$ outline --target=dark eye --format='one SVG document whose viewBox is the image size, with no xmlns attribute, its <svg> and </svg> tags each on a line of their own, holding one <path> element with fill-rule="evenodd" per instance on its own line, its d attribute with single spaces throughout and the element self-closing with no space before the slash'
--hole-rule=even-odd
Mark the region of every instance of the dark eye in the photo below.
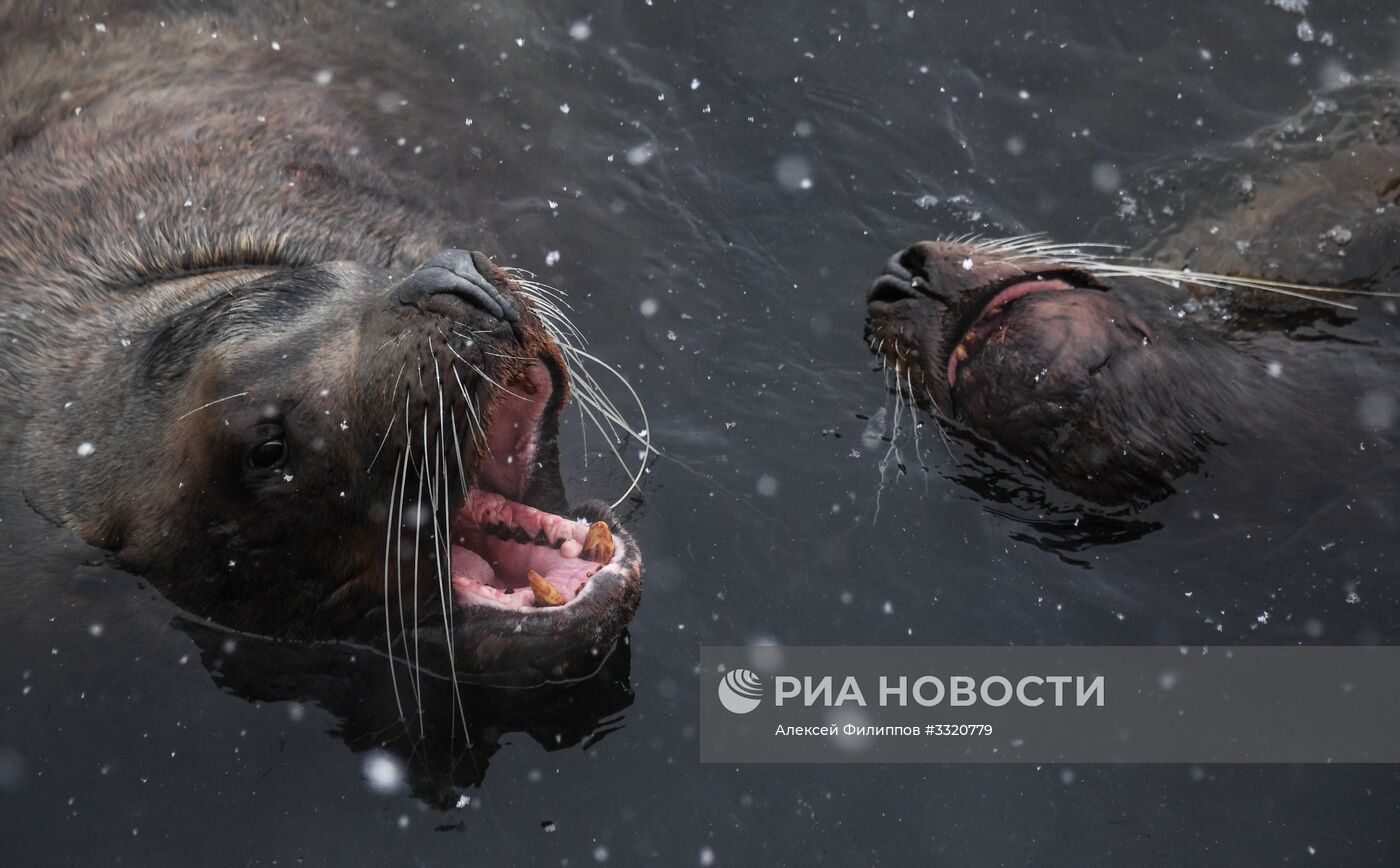
<svg viewBox="0 0 1400 868">
<path fill-rule="evenodd" d="M 251 465 L 258 468 L 273 468 L 283 461 L 286 453 L 286 447 L 284 442 L 280 440 L 271 440 L 263 443 L 254 448 L 249 455 L 249 460 Z"/>
</svg>

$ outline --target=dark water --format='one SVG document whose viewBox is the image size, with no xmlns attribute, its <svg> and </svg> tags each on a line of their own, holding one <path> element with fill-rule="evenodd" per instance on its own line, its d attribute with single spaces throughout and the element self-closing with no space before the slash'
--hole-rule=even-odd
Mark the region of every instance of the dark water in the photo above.
<svg viewBox="0 0 1400 868">
<path fill-rule="evenodd" d="M 884 444 L 861 437 L 887 397 L 861 338 L 864 287 L 892 250 L 937 233 L 1046 231 L 1059 240 L 1138 241 L 1152 230 L 1139 215 L 1120 216 L 1119 186 L 1186 153 L 1230 142 L 1305 105 L 1313 89 L 1400 64 L 1400 25 L 1389 3 L 1313 2 L 1304 16 L 1265 4 L 1059 3 L 543 3 L 532 12 L 483 13 L 402 2 L 383 13 L 385 35 L 419 46 L 432 75 L 405 73 L 402 98 L 441 108 L 441 128 L 404 130 L 403 162 L 440 179 L 446 205 L 498 237 L 492 254 L 571 291 L 579 325 L 645 398 L 661 458 L 624 512 L 647 557 L 647 588 L 627 649 L 594 684 L 535 698 L 483 694 L 472 701 L 491 726 L 469 771 L 384 796 L 364 780 L 375 721 L 347 719 L 347 699 L 385 689 L 373 676 L 309 683 L 356 666 L 282 648 L 231 647 L 220 632 L 189 623 L 153 592 L 10 499 L 5 508 L 0 607 L 0 842 L 4 862 L 510 864 L 976 863 L 1393 864 L 1400 855 L 1400 773 L 1389 767 L 925 766 L 700 767 L 696 759 L 700 644 L 1333 643 L 1400 642 L 1396 433 L 1387 426 L 1339 452 L 1281 439 L 1274 455 L 1226 454 L 1186 493 L 1144 517 L 1161 528 L 1119 545 L 1045 546 L 1045 533 L 948 479 L 957 471 L 939 442 L 923 442 L 927 470 L 880 483 Z M 1317 413 L 1349 431 L 1361 407 L 1394 406 L 1395 314 L 1378 303 L 1318 333 L 1356 338 L 1364 352 L 1335 341 L 1322 356 L 1343 384 Z M 471 154 L 463 119 L 504 86 L 529 97 L 502 101 L 512 126 L 494 133 L 496 167 Z M 564 449 L 573 491 L 622 490 L 625 476 L 593 448 L 585 468 L 576 424 Z M 451 81 L 457 58 L 469 54 L 499 81 Z"/>
</svg>

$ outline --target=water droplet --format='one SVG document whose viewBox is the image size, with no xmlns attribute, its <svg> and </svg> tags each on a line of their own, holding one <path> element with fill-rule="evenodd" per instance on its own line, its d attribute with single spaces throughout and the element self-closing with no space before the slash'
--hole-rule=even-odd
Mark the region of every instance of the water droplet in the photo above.
<svg viewBox="0 0 1400 868">
<path fill-rule="evenodd" d="M 362 764 L 362 772 L 371 791 L 381 795 L 391 795 L 399 791 L 404 784 L 405 772 L 403 764 L 395 757 L 383 750 L 374 750 L 367 754 Z"/>
<path fill-rule="evenodd" d="M 788 154 L 779 158 L 775 166 L 775 177 L 779 185 L 784 189 L 790 191 L 810 190 L 814 183 L 811 177 L 812 166 L 808 158 L 799 154 Z"/>
<path fill-rule="evenodd" d="M 645 142 L 634 146 L 626 151 L 626 159 L 629 164 L 633 166 L 641 166 L 647 163 L 656 156 L 656 148 L 654 144 L 649 142 Z"/>
</svg>

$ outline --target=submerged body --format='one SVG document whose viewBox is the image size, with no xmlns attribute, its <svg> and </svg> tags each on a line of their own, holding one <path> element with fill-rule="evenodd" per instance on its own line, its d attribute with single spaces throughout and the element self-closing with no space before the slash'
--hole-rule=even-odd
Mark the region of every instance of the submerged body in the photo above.
<svg viewBox="0 0 1400 868">
<path fill-rule="evenodd" d="M 484 241 L 434 203 L 372 127 L 385 98 L 364 80 L 332 85 L 338 60 L 363 50 L 337 10 L 182 18 L 131 12 L 106 17 L 100 30 L 80 16 L 50 15 L 21 3 L 2 8 L 4 41 L 0 71 L 0 414 L 25 498 L 41 513 L 106 549 L 184 608 L 229 627 L 283 639 L 347 639 L 388 648 L 391 656 L 448 672 L 530 681 L 591 672 L 617 641 L 639 601 L 641 564 L 637 548 L 602 501 L 569 506 L 558 471 L 558 416 L 570 393 L 570 328 L 547 290 L 509 274 L 468 248 Z M 481 188 L 436 194 L 451 203 L 489 200 L 490 174 L 481 172 Z M 413 61 L 378 35 L 374 41 L 387 67 Z M 296 55 L 271 43 L 303 39 Z"/>
<path fill-rule="evenodd" d="M 1327 424 L 1313 418 L 1307 391 L 1339 386 L 1342 374 L 1328 371 L 1316 345 L 1287 339 L 1288 329 L 1334 311 L 1324 303 L 1348 297 L 1298 289 L 1297 284 L 1336 288 L 1357 297 L 1395 289 L 1400 270 L 1400 99 L 1393 81 L 1366 81 L 1327 98 L 1329 112 L 1310 111 L 1258 133 L 1242 146 L 1232 172 L 1177 180 L 1181 198 L 1163 213 L 1187 215 L 1163 230 L 1142 252 L 1152 263 L 1190 271 L 1172 274 L 1095 255 L 1094 246 L 1056 245 L 1037 239 L 923 241 L 894 256 L 868 294 L 867 339 L 903 388 L 947 426 L 1024 466 L 1053 486 L 1099 506 L 1136 508 L 1175 492 L 1183 477 L 1203 468 L 1211 451 L 1229 443 L 1243 445 L 1277 431 L 1301 438 Z M 1192 296 L 1219 299 L 1203 316 Z M 1278 376 L 1286 368 L 1305 373 L 1285 383 Z M 1262 355 L 1260 336 L 1279 335 Z"/>
</svg>

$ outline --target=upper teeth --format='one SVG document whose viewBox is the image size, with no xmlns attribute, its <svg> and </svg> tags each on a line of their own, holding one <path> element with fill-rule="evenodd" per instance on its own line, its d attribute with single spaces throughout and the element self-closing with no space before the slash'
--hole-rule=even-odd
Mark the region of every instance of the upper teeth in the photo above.
<svg viewBox="0 0 1400 868">
<path fill-rule="evenodd" d="M 610 531 L 606 522 L 596 521 L 591 526 L 585 538 L 581 553 L 582 557 L 600 564 L 606 564 L 610 563 L 615 553 L 615 544 Z"/>
</svg>

